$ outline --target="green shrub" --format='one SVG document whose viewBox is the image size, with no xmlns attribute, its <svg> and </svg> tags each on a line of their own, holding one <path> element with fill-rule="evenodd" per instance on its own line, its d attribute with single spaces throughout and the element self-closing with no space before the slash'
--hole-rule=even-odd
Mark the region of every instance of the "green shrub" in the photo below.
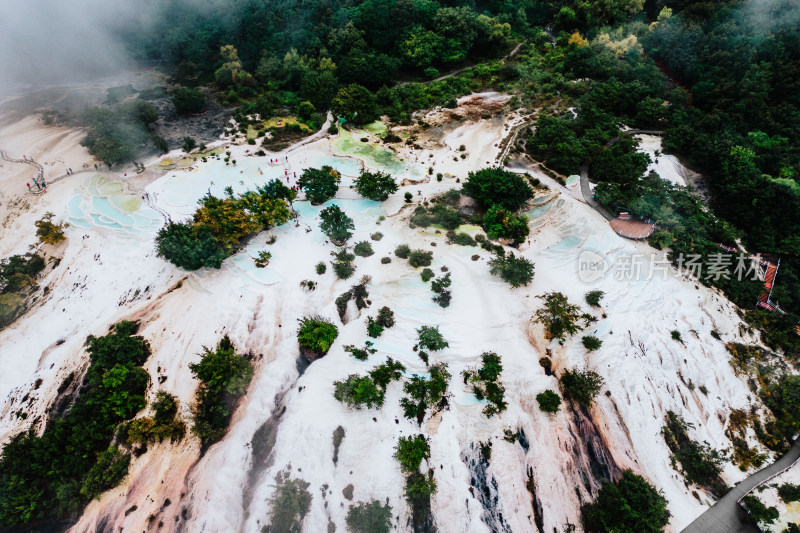
<svg viewBox="0 0 800 533">
<path fill-rule="evenodd" d="M 451 230 L 447 234 L 448 239 L 454 244 L 465 246 L 476 246 L 477 244 L 476 240 L 472 238 L 469 234 L 465 233 L 457 233 Z"/>
<path fill-rule="evenodd" d="M 425 268 L 421 273 L 421 278 L 426 284 L 429 280 L 435 276 L 434 272 L 429 268 Z"/>
<path fill-rule="evenodd" d="M 174 396 L 162 390 L 157 393 L 156 400 L 152 405 L 154 415 L 150 417 L 137 418 L 128 424 L 126 441 L 130 444 L 138 443 L 143 444 L 154 441 L 160 442 L 165 439 L 176 441 L 181 439 L 185 434 L 186 426 L 178 415 L 178 401 Z"/>
<path fill-rule="evenodd" d="M 402 364 L 388 357 L 386 363 L 385 363 L 374 368 L 369 374 L 370 377 L 376 385 L 385 391 L 388 385 L 392 381 L 396 381 L 402 379 L 403 373 L 406 369 Z"/>
<path fill-rule="evenodd" d="M 542 411 L 548 413 L 554 413 L 559 410 L 561 403 L 561 398 L 552 390 L 548 389 L 541 393 L 537 394 L 536 399 Z"/>
<path fill-rule="evenodd" d="M 367 318 L 367 333 L 370 337 L 375 338 L 379 337 L 383 333 L 384 327 L 373 319 L 371 316 Z"/>
<path fill-rule="evenodd" d="M 797 501 L 800 501 L 800 485 L 796 485 L 789 483 L 784 483 L 779 486 L 777 490 L 780 497 L 785 503 L 789 503 Z"/>
<path fill-rule="evenodd" d="M 385 328 L 390 328 L 394 326 L 395 322 L 394 313 L 389 307 L 385 306 L 380 308 L 377 315 L 376 322 Z"/>
<path fill-rule="evenodd" d="M 759 524 L 773 524 L 780 516 L 779 511 L 774 507 L 767 507 L 756 495 L 750 494 L 742 498 L 742 504 L 744 504 L 748 510 L 751 517 Z"/>
<path fill-rule="evenodd" d="M 703 444 L 693 441 L 688 434 L 689 425 L 678 415 L 672 411 L 668 411 L 665 420 L 665 425 L 662 429 L 662 434 L 667 445 L 671 452 L 675 462 L 679 464 L 687 482 L 696 484 L 711 490 L 716 496 L 721 496 L 727 488 L 720 477 L 722 458 L 717 451 L 710 448 L 707 444 Z"/>
<path fill-rule="evenodd" d="M 372 234 L 371 233 L 370 238 L 375 241 L 379 241 L 383 238 L 383 234 L 379 232 L 376 232 Z"/>
<path fill-rule="evenodd" d="M 391 263 L 391 258 L 389 257 L 382 257 L 380 262 L 382 263 L 380 264 L 387 264 Z"/>
<path fill-rule="evenodd" d="M 244 393 L 253 375 L 253 368 L 248 358 L 237 354 L 233 345 L 226 335 L 220 341 L 214 351 L 204 347 L 200 362 L 189 365 L 191 372 L 200 382 L 196 394 L 193 412 L 194 422 L 192 430 L 201 440 L 205 447 L 223 437 L 228 426 L 237 401 Z"/>
<path fill-rule="evenodd" d="M 595 397 L 599 391 L 603 384 L 603 378 L 594 372 L 589 370 L 582 371 L 578 370 L 566 370 L 562 375 L 560 380 L 565 396 L 587 407 L 591 406 Z"/>
<path fill-rule="evenodd" d="M 396 449 L 395 456 L 400 463 L 402 471 L 406 474 L 418 473 L 421 465 L 422 461 L 430 458 L 430 449 L 427 441 L 422 433 L 415 436 L 400 437 Z"/>
<path fill-rule="evenodd" d="M 411 251 L 410 247 L 406 244 L 401 244 L 395 249 L 394 254 L 398 257 L 403 259 L 407 259 L 410 255 Z"/>
<path fill-rule="evenodd" d="M 594 307 L 598 307 L 605 293 L 599 290 L 593 290 L 586 293 L 585 299 L 588 304 Z"/>
<path fill-rule="evenodd" d="M 326 264 L 323 262 L 318 262 L 315 268 L 317 275 L 321 275 L 325 274 L 326 270 Z"/>
<path fill-rule="evenodd" d="M 431 283 L 431 288 L 434 294 L 432 300 L 442 307 L 445 308 L 449 306 L 451 301 L 452 296 L 449 288 L 451 284 L 451 276 L 448 271 L 445 276 L 435 279 Z"/>
<path fill-rule="evenodd" d="M 116 486 L 122 481 L 127 474 L 130 461 L 130 454 L 121 452 L 116 446 L 111 446 L 97 456 L 97 461 L 86 474 L 80 489 L 81 495 L 88 499 L 99 499 L 100 495 L 107 490 Z"/>
<path fill-rule="evenodd" d="M 346 380 L 334 382 L 334 398 L 352 408 L 360 408 L 365 405 L 368 408 L 378 408 L 382 406 L 384 401 L 384 391 L 376 385 L 374 381 L 368 376 L 360 376 L 352 373 Z"/>
<path fill-rule="evenodd" d="M 412 193 L 411 192 L 407 192 L 404 194 L 404 198 L 406 203 L 410 203 L 412 201 L 413 197 Z"/>
<path fill-rule="evenodd" d="M 570 304 L 566 296 L 559 292 L 551 292 L 539 297 L 544 300 L 544 307 L 535 313 L 535 321 L 542 323 L 545 327 L 550 338 L 562 340 L 567 336 L 575 334 L 591 322 L 596 320 L 593 316 L 580 312 L 580 308 L 576 305 Z"/>
<path fill-rule="evenodd" d="M 532 280 L 534 276 L 534 263 L 523 257 L 516 257 L 514 253 L 497 255 L 489 261 L 491 275 L 499 276 L 504 281 L 508 283 L 514 288 L 529 284 Z"/>
<path fill-rule="evenodd" d="M 355 255 L 348 253 L 344 248 L 338 252 L 334 254 L 335 261 L 332 262 L 333 269 L 338 279 L 349 279 L 355 273 L 355 268 L 353 265 L 353 260 L 355 259 Z"/>
<path fill-rule="evenodd" d="M 348 530 L 354 533 L 389 533 L 391 529 L 391 521 L 392 517 L 391 508 L 388 503 L 383 504 L 375 499 L 368 503 L 360 502 L 355 505 L 350 505 L 346 520 Z"/>
<path fill-rule="evenodd" d="M 582 343 L 585 348 L 589 351 L 594 351 L 601 347 L 602 341 L 597 337 L 592 335 L 582 336 Z"/>
<path fill-rule="evenodd" d="M 323 355 L 327 353 L 338 335 L 338 328 L 331 322 L 319 316 L 308 316 L 299 320 L 300 326 L 298 333 L 298 342 L 300 346 L 309 350 L 319 355 Z"/>
<path fill-rule="evenodd" d="M 668 523 L 671 515 L 667 507 L 667 501 L 661 492 L 651 485 L 642 477 L 626 469 L 617 483 L 604 482 L 598 492 L 594 502 L 584 505 L 581 509 L 581 517 L 585 531 L 590 532 L 634 531 L 638 533 L 660 533 Z"/>
<path fill-rule="evenodd" d="M 681 342 L 682 342 L 682 340 L 681 333 L 677 330 L 672 330 L 671 333 L 671 338 L 676 341 Z"/>
<path fill-rule="evenodd" d="M 408 257 L 408 261 L 411 266 L 415 268 L 422 267 L 430 266 L 432 263 L 433 253 L 429 251 L 419 250 L 420 249 L 411 251 Z"/>
<path fill-rule="evenodd" d="M 438 327 L 423 326 L 416 330 L 418 334 L 418 345 L 419 349 L 426 349 L 434 351 L 439 351 L 449 346 L 449 344 L 440 332 Z"/>
<path fill-rule="evenodd" d="M 500 356 L 493 352 L 486 352 L 481 355 L 483 366 L 479 369 L 468 369 L 463 372 L 462 376 L 465 384 L 472 384 L 472 391 L 479 400 L 487 399 L 490 402 L 484 407 L 483 412 L 489 418 L 503 411 L 507 408 L 507 403 L 504 399 L 505 388 L 498 381 L 502 368 L 501 360 Z"/>
<path fill-rule="evenodd" d="M 406 418 L 415 418 L 421 423 L 429 406 L 436 406 L 445 401 L 444 396 L 446 394 L 451 376 L 446 363 L 440 363 L 430 367 L 430 378 L 414 374 L 404 385 L 405 397 L 400 401 Z"/>
<path fill-rule="evenodd" d="M 312 497 L 308 489 L 310 484 L 299 478 L 291 479 L 288 472 L 281 472 L 276 477 L 276 488 L 270 500 L 270 523 L 262 528 L 262 533 L 298 533 L 302 530 L 301 523 L 310 508 Z"/>
<path fill-rule="evenodd" d="M 371 244 L 367 241 L 361 241 L 356 243 L 353 249 L 353 253 L 358 256 L 363 257 L 368 257 L 374 254 Z"/>
</svg>

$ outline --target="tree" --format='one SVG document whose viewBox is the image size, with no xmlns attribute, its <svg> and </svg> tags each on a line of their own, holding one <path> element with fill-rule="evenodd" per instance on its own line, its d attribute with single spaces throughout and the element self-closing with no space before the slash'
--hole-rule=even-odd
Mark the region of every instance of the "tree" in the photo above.
<svg viewBox="0 0 800 533">
<path fill-rule="evenodd" d="M 220 54 L 223 60 L 223 64 L 215 71 L 215 79 L 221 86 L 231 86 L 252 85 L 254 82 L 251 75 L 244 70 L 242 63 L 239 58 L 238 51 L 233 45 L 225 45 L 220 48 Z"/>
<path fill-rule="evenodd" d="M 192 88 L 180 88 L 175 93 L 172 100 L 177 112 L 182 114 L 199 113 L 206 108 L 206 97 L 204 93 L 198 89 Z"/>
<path fill-rule="evenodd" d="M 377 105 L 375 95 L 363 86 L 354 83 L 347 86 L 340 88 L 338 92 L 331 103 L 331 111 L 338 116 L 357 125 L 363 125 L 373 122 L 377 117 Z"/>
<path fill-rule="evenodd" d="M 67 223 L 56 224 L 51 221 L 55 215 L 51 212 L 47 212 L 41 219 L 35 222 L 36 229 L 36 234 L 41 243 L 55 245 L 65 240 L 64 229 L 70 225 Z"/>
<path fill-rule="evenodd" d="M 566 370 L 561 376 L 560 381 L 564 391 L 565 396 L 587 407 L 591 406 L 595 397 L 599 391 L 603 384 L 603 378 L 594 372 L 589 370 L 582 371 L 578 370 Z"/>
<path fill-rule="evenodd" d="M 430 458 L 430 448 L 423 434 L 418 435 L 406 437 L 400 437 L 396 449 L 395 456 L 398 460 L 404 473 L 409 474 L 418 473 L 421 465 L 422 461 Z"/>
<path fill-rule="evenodd" d="M 580 312 L 580 308 L 576 305 L 570 304 L 566 296 L 559 292 L 551 292 L 539 297 L 544 300 L 545 305 L 535 313 L 535 321 L 542 323 L 547 330 L 549 337 L 561 340 L 580 331 L 588 323 L 596 320 L 593 316 Z M 583 325 L 579 324 L 583 321 Z"/>
<path fill-rule="evenodd" d="M 439 351 L 449 346 L 449 344 L 440 332 L 438 327 L 423 326 L 417 330 L 418 336 L 418 345 L 420 349 L 427 349 L 435 351 Z"/>
<path fill-rule="evenodd" d="M 359 408 L 363 405 L 369 408 L 379 408 L 383 405 L 384 399 L 384 391 L 376 385 L 374 381 L 369 377 L 352 374 L 346 380 L 334 382 L 334 398 L 350 407 Z"/>
<path fill-rule="evenodd" d="M 530 283 L 534 276 L 534 266 L 532 262 L 523 257 L 516 257 L 513 252 L 508 254 L 497 255 L 489 261 L 490 269 L 491 274 L 499 277 L 508 283 L 514 288 Z"/>
<path fill-rule="evenodd" d="M 561 398 L 552 390 L 548 389 L 541 393 L 537 394 L 536 399 L 542 411 L 548 413 L 554 413 L 558 411 L 561 404 Z"/>
<path fill-rule="evenodd" d="M 523 178 L 517 174 L 498 167 L 493 167 L 469 173 L 461 192 L 471 197 L 485 209 L 495 204 L 511 211 L 515 211 L 524 206 L 529 199 L 533 198 L 533 191 Z"/>
<path fill-rule="evenodd" d="M 640 476 L 635 474 L 630 470 L 625 470 L 619 480 L 614 483 L 608 481 L 604 482 L 597 494 L 594 502 L 584 505 L 581 509 L 582 522 L 587 533 L 639 532 L 644 533 L 659 533 L 668 523 L 671 515 L 667 507 L 667 502 L 662 493 Z"/>
<path fill-rule="evenodd" d="M 321 221 L 320 228 L 331 240 L 335 244 L 341 246 L 352 236 L 352 231 L 355 227 L 352 219 L 345 214 L 338 206 L 334 205 L 322 210 L 320 214 Z"/>
<path fill-rule="evenodd" d="M 600 304 L 600 302 L 604 295 L 604 292 L 599 290 L 593 290 L 586 293 L 585 298 L 586 302 L 590 305 L 597 308 Z"/>
<path fill-rule="evenodd" d="M 298 180 L 298 186 L 304 190 L 309 201 L 315 205 L 320 204 L 333 197 L 338 190 L 340 179 L 340 173 L 331 167 L 326 165 L 319 169 L 311 168 L 305 170 Z"/>
<path fill-rule="evenodd" d="M 582 342 L 583 346 L 589 351 L 594 351 L 598 349 L 602 345 L 602 341 L 598 337 L 591 335 L 587 336 L 582 336 Z"/>
<path fill-rule="evenodd" d="M 415 268 L 422 267 L 426 267 L 432 265 L 433 252 L 417 249 L 410 252 L 408 257 L 408 261 L 411 266 Z"/>
<path fill-rule="evenodd" d="M 226 335 L 219 342 L 214 350 L 204 347 L 200 362 L 189 365 L 191 372 L 200 382 L 195 397 L 195 405 L 193 409 L 194 421 L 192 432 L 199 437 L 203 446 L 208 446 L 223 437 L 231 419 L 237 401 L 244 393 L 253 375 L 252 365 L 247 357 L 237 354 L 233 345 Z"/>
<path fill-rule="evenodd" d="M 329 321 L 317 316 L 305 317 L 300 320 L 300 327 L 298 331 L 298 342 L 300 346 L 308 349 L 320 355 L 327 353 L 338 335 L 338 328 Z"/>
<path fill-rule="evenodd" d="M 385 201 L 389 196 L 398 190 L 398 186 L 394 179 L 388 174 L 381 172 L 370 172 L 362 170 L 355 182 L 355 187 L 359 194 L 364 197 L 376 201 Z"/>
<path fill-rule="evenodd" d="M 195 270 L 204 267 L 220 268 L 222 263 L 228 254 L 227 248 L 216 240 L 210 228 L 204 225 L 195 225 L 188 223 L 178 223 L 170 222 L 160 230 L 156 238 L 157 254 L 168 261 L 179 267 L 189 270 Z"/>
</svg>

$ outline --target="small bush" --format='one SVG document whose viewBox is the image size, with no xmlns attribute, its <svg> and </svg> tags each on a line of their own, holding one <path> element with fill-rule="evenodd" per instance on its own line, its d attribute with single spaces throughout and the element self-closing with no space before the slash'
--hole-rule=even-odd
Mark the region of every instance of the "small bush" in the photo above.
<svg viewBox="0 0 800 533">
<path fill-rule="evenodd" d="M 793 502 L 800 501 L 800 485 L 796 485 L 788 483 L 784 483 L 778 487 L 778 493 L 780 497 L 785 503 L 789 503 Z"/>
<path fill-rule="evenodd" d="M 335 261 L 332 262 L 333 269 L 338 279 L 349 279 L 355 273 L 355 268 L 353 265 L 353 260 L 355 259 L 355 255 L 349 253 L 344 249 L 334 254 Z"/>
<path fill-rule="evenodd" d="M 681 342 L 682 342 L 682 340 L 681 333 L 677 330 L 672 330 L 671 333 L 671 338 L 676 341 Z"/>
<path fill-rule="evenodd" d="M 318 316 L 300 318 L 300 327 L 298 331 L 298 342 L 300 346 L 310 350 L 320 355 L 326 354 L 334 342 L 338 335 L 338 328 L 328 320 Z"/>
<path fill-rule="evenodd" d="M 566 396 L 587 407 L 591 406 L 595 397 L 599 391 L 603 384 L 603 378 L 594 372 L 589 370 L 582 371 L 576 370 L 567 370 L 561 376 L 560 381 Z"/>
<path fill-rule="evenodd" d="M 424 435 L 419 434 L 415 436 L 400 437 L 396 449 L 395 456 L 398 460 L 404 473 L 409 474 L 418 473 L 421 465 L 422 461 L 430 458 L 430 449 Z"/>
<path fill-rule="evenodd" d="M 667 507 L 667 502 L 662 493 L 643 478 L 626 469 L 617 483 L 604 482 L 597 494 L 595 501 L 581 507 L 581 517 L 585 532 L 608 532 L 617 531 L 651 533 L 662 531 L 669 521 L 670 513 Z"/>
<path fill-rule="evenodd" d="M 534 263 L 523 257 L 516 257 L 514 253 L 497 255 L 489 261 L 491 275 L 499 276 L 504 281 L 510 284 L 514 288 L 528 284 L 532 281 L 534 274 Z"/>
<path fill-rule="evenodd" d="M 585 298 L 586 302 L 590 305 L 594 307 L 598 307 L 605 293 L 599 290 L 593 290 L 586 293 Z"/>
<path fill-rule="evenodd" d="M 374 407 L 378 408 L 382 406 L 384 401 L 384 393 L 373 381 L 370 377 L 351 374 L 346 380 L 334 382 L 334 398 L 350 407 L 358 409 L 363 406 L 370 408 Z"/>
<path fill-rule="evenodd" d="M 429 280 L 435 276 L 434 272 L 429 268 L 425 268 L 421 273 L 421 278 L 426 284 Z"/>
<path fill-rule="evenodd" d="M 325 263 L 323 262 L 318 262 L 315 268 L 316 272 L 318 275 L 322 275 L 326 273 L 327 268 Z"/>
<path fill-rule="evenodd" d="M 375 322 L 385 328 L 390 328 L 394 326 L 395 322 L 394 313 L 389 307 L 385 306 L 380 308 Z"/>
<path fill-rule="evenodd" d="M 410 255 L 411 251 L 410 247 L 406 244 L 401 244 L 395 249 L 394 254 L 398 257 L 403 259 L 407 259 Z"/>
<path fill-rule="evenodd" d="M 540 366 L 544 369 L 545 373 L 545 374 L 549 376 L 553 374 L 552 369 L 552 362 L 550 358 L 548 357 L 543 357 L 539 359 L 539 361 Z"/>
<path fill-rule="evenodd" d="M 747 508 L 751 517 L 759 524 L 771 524 L 777 520 L 780 516 L 779 511 L 774 507 L 768 507 L 755 495 L 751 494 L 742 498 L 742 502 Z"/>
<path fill-rule="evenodd" d="M 541 410 L 547 413 L 554 413 L 559 410 L 561 403 L 561 398 L 552 390 L 549 389 L 535 396 Z"/>
<path fill-rule="evenodd" d="M 377 322 L 371 316 L 367 318 L 367 332 L 370 337 L 375 338 L 379 337 L 382 333 L 385 327 Z"/>
<path fill-rule="evenodd" d="M 384 257 L 382 258 L 381 259 L 381 264 L 387 264 L 391 263 L 391 258 L 389 257 Z"/>
<path fill-rule="evenodd" d="M 601 347 L 602 341 L 597 337 L 592 335 L 582 336 L 582 343 L 585 348 L 589 351 L 594 351 Z"/>
<path fill-rule="evenodd" d="M 371 245 L 368 241 L 361 241 L 356 243 L 353 249 L 354 254 L 360 257 L 368 257 L 374 255 L 374 251 Z"/>
<path fill-rule="evenodd" d="M 476 240 L 472 238 L 469 234 L 463 233 L 457 233 L 451 230 L 447 234 L 448 239 L 454 244 L 464 246 L 476 246 L 477 244 Z"/>
<path fill-rule="evenodd" d="M 414 268 L 430 266 L 432 264 L 433 252 L 418 249 L 410 252 L 408 259 L 409 264 Z"/>
<path fill-rule="evenodd" d="M 372 234 L 371 233 L 370 238 L 375 241 L 379 241 L 383 238 L 383 234 L 379 232 L 376 232 Z"/>
<path fill-rule="evenodd" d="M 406 203 L 410 203 L 412 201 L 413 197 L 412 193 L 411 192 L 407 192 L 404 194 L 404 198 Z"/>
<path fill-rule="evenodd" d="M 418 336 L 418 345 L 419 349 L 428 349 L 434 351 L 439 351 L 449 346 L 449 344 L 440 332 L 438 327 L 423 326 L 417 330 Z"/>
</svg>

